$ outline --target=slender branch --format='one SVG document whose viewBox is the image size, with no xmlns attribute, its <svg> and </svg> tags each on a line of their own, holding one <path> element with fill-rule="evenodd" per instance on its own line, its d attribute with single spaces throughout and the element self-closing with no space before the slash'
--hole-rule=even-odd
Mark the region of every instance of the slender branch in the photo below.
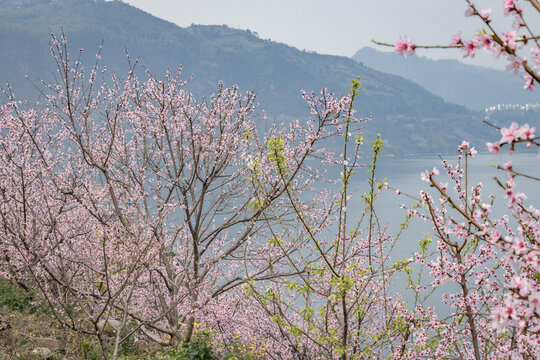
<svg viewBox="0 0 540 360">
<path fill-rule="evenodd" d="M 540 13 L 540 1 L 536 0 L 529 0 L 529 1 L 536 10 Z"/>
</svg>

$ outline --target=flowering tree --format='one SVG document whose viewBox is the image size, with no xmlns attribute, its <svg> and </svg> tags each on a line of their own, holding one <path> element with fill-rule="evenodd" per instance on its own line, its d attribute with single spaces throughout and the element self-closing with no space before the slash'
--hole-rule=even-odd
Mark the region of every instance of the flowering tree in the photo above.
<svg viewBox="0 0 540 360">
<path fill-rule="evenodd" d="M 323 140 L 341 133 L 330 129 L 339 127 L 351 101 L 349 95 L 340 100 L 325 92 L 308 100 L 322 105 L 308 124 L 293 123 L 287 128 L 273 128 L 263 139 L 257 132 L 254 93 L 240 94 L 237 88 L 226 89 L 221 83 L 214 95 L 200 102 L 184 89 L 178 74 L 169 73 L 162 82 L 151 75 L 144 83 L 139 81 L 132 66 L 125 80 L 113 75 L 106 81 L 106 69 L 99 67 L 99 52 L 95 65 L 87 75 L 80 59 L 73 61 L 68 55 L 66 39 L 53 37 L 51 49 L 57 63 L 57 84 L 46 84 L 43 93 L 47 105 L 38 110 L 13 98 L 1 107 L 0 138 L 0 205 L 2 262 L 0 267 L 2 275 L 38 286 L 59 321 L 75 330 L 97 335 L 101 342 L 105 359 L 109 356 L 104 332 L 107 322 L 117 330 L 112 358 L 117 358 L 119 344 L 135 332 L 160 344 L 174 346 L 190 341 L 194 330 L 202 324 L 227 336 L 250 318 L 244 293 L 238 285 L 298 275 L 307 269 L 307 263 L 290 266 L 289 259 L 303 250 L 296 243 L 276 251 L 275 244 L 267 239 L 275 225 L 290 226 L 296 221 L 296 213 L 287 203 L 291 195 L 300 196 L 321 178 L 318 162 L 329 157 L 318 144 Z M 325 195 L 323 191 L 311 201 L 303 202 L 301 211 L 319 213 L 314 204 Z M 92 327 L 80 322 L 81 314 Z"/>
<path fill-rule="evenodd" d="M 521 1 L 517 0 L 503 0 L 502 3 L 505 16 L 514 18 L 512 26 L 508 29 L 497 27 L 491 17 L 492 8 L 482 9 L 478 8 L 473 1 L 465 0 L 466 6 L 465 16 L 478 18 L 486 27 L 469 39 L 462 38 L 461 32 L 454 36 L 449 45 L 422 45 L 416 44 L 409 38 L 399 40 L 394 45 L 375 41 L 376 44 L 395 47 L 396 52 L 405 56 L 414 54 L 416 49 L 445 48 L 454 48 L 461 49 L 464 57 L 474 57 L 477 50 L 483 50 L 492 53 L 497 60 L 501 55 L 505 56 L 508 63 L 506 69 L 522 76 L 525 82 L 524 88 L 534 90 L 540 82 L 540 75 L 538 71 L 540 66 L 540 40 L 536 32 L 535 25 L 538 21 L 540 13 L 540 2 L 536 0 Z M 528 8 L 524 10 L 522 3 L 528 3 Z"/>
<path fill-rule="evenodd" d="M 409 214 L 431 221 L 437 240 L 436 249 L 430 249 L 431 237 L 421 240 L 421 251 L 415 254 L 411 262 L 422 268 L 428 267 L 432 283 L 414 283 L 411 276 L 412 269 L 408 267 L 409 282 L 417 300 L 428 298 L 433 292 L 442 293 L 443 302 L 451 308 L 451 315 L 441 320 L 434 309 L 427 306 L 423 301 L 417 302 L 417 307 L 404 311 L 412 335 L 403 341 L 403 347 L 396 357 L 413 358 L 424 356 L 442 357 L 457 353 L 460 358 L 482 359 L 487 358 L 538 358 L 540 354 L 539 313 L 540 285 L 539 210 L 532 205 L 526 205 L 527 196 L 516 188 L 516 179 L 523 176 L 536 182 L 540 180 L 524 172 L 514 169 L 511 162 L 496 167 L 504 171 L 506 181 L 496 180 L 507 203 L 507 214 L 501 217 L 493 215 L 494 196 L 486 199 L 482 194 L 482 183 L 470 187 L 468 180 L 468 168 L 477 151 L 465 141 L 458 147 L 460 162 L 454 166 L 443 160 L 443 166 L 452 185 L 436 181 L 439 170 L 426 171 L 420 176 L 435 190 L 431 193 L 421 192 L 419 199 L 425 210 L 410 209 Z M 473 57 L 478 48 L 492 52 L 497 59 L 503 53 L 509 62 L 507 69 L 523 76 L 526 88 L 534 90 L 540 79 L 538 71 L 540 46 L 530 19 L 525 14 L 535 17 L 540 13 L 540 4 L 535 0 L 528 1 L 530 7 L 527 13 L 518 1 L 511 0 L 503 1 L 504 15 L 515 17 L 512 28 L 505 31 L 496 29 L 491 18 L 491 9 L 480 9 L 471 1 L 466 0 L 467 8 L 465 15 L 479 18 L 487 27 L 470 40 L 463 40 L 460 34 L 456 35 L 449 46 L 428 46 L 416 45 L 409 39 L 399 41 L 394 45 L 397 52 L 403 55 L 412 55 L 417 48 L 461 48 L 465 56 Z M 526 143 L 527 147 L 539 146 L 534 127 L 513 123 L 507 128 L 500 128 L 501 140 L 486 144 L 489 151 L 497 155 L 503 146 L 509 146 L 512 155 L 517 143 Z M 530 59 L 523 55 L 525 51 L 530 51 Z M 455 287 L 458 292 L 448 292 Z"/>
<path fill-rule="evenodd" d="M 368 190 L 359 195 L 365 210 L 356 216 L 346 210 L 358 193 L 351 186 L 351 179 L 358 170 L 363 120 L 355 119 L 353 105 L 361 84 L 355 80 L 350 94 L 338 99 L 328 92 L 304 94 L 312 119 L 273 126 L 263 136 L 258 133 L 255 95 L 219 85 L 215 94 L 199 102 L 185 89 L 179 73 L 170 73 L 161 81 L 151 75 L 142 83 L 131 66 L 125 79 L 110 75 L 96 63 L 87 74 L 80 61 L 69 58 L 66 40 L 53 38 L 51 50 L 58 66 L 56 83 L 43 85 L 44 107 L 37 109 L 12 97 L 0 108 L 0 274 L 38 289 L 60 323 L 72 329 L 98 336 L 105 359 L 110 357 L 105 330 L 109 323 L 115 330 L 112 357 L 117 358 L 120 344 L 133 334 L 162 345 L 177 347 L 203 328 L 223 348 L 238 341 L 263 348 L 257 355 L 273 359 L 462 358 L 478 359 L 533 358 L 540 356 L 539 212 L 515 186 L 520 176 L 536 179 L 507 163 L 501 166 L 507 180 L 498 182 L 507 201 L 507 216 L 493 215 L 494 198 L 482 196 L 482 184 L 469 185 L 468 168 L 477 151 L 464 141 L 459 147 L 459 164 L 442 163 L 451 185 L 438 181 L 438 169 L 421 173 L 432 189 L 422 192 L 394 237 L 379 222 L 374 204 L 384 186 L 375 177 L 378 156 L 384 145 L 378 138 L 372 144 L 374 157 L 369 169 Z M 495 33 L 489 13 L 468 1 L 467 15 L 479 17 L 490 29 L 467 42 L 457 37 L 449 47 L 462 48 L 468 57 L 479 47 L 507 56 L 532 90 L 538 79 L 538 44 L 517 1 L 504 1 L 506 13 L 517 17 L 512 31 Z M 413 216 L 432 222 L 435 235 L 421 238 L 419 251 L 405 260 L 397 260 L 390 251 Z M 502 138 L 487 146 L 494 154 L 523 142 L 530 147 L 539 145 L 534 127 L 513 125 L 500 129 Z M 390 288 L 395 274 L 403 272 L 414 297 L 410 304 Z M 412 55 L 419 46 L 408 40 L 396 43 L 396 52 Z M 428 300 L 440 295 L 449 313 L 443 315 Z M 338 156 L 322 146 L 334 141 L 343 145 Z M 517 54 L 531 44 L 533 64 Z M 426 282 L 424 269 L 429 271 L 430 281 Z M 339 166 L 339 177 L 331 174 Z"/>
<path fill-rule="evenodd" d="M 344 110 L 341 117 L 332 117 L 336 132 L 343 140 L 342 151 L 339 157 L 329 153 L 322 163 L 331 171 L 325 177 L 325 192 L 316 192 L 317 206 L 309 209 L 305 197 L 288 187 L 286 191 L 286 199 L 296 219 L 296 228 L 280 222 L 270 227 L 272 251 L 286 256 L 285 267 L 298 270 L 296 276 L 278 277 L 271 281 L 254 283 L 248 279 L 245 287 L 248 295 L 259 309 L 257 326 L 266 329 L 265 337 L 274 341 L 267 351 L 270 358 L 281 359 L 351 359 L 372 358 L 385 354 L 390 354 L 401 345 L 401 320 L 395 316 L 403 306 L 400 297 L 389 290 L 392 276 L 397 270 L 390 262 L 389 253 L 408 222 L 404 223 L 396 236 L 391 236 L 381 224 L 373 206 L 384 185 L 376 180 L 375 173 L 378 158 L 383 148 L 383 142 L 378 138 L 372 142 L 373 160 L 369 167 L 368 190 L 361 195 L 351 187 L 353 176 L 363 166 L 359 164 L 360 146 L 363 142 L 361 123 L 354 116 L 353 104 L 361 84 L 354 79 L 350 97 L 339 103 L 332 101 Z M 289 154 L 299 147 L 293 139 L 285 136 L 283 146 L 269 154 L 278 172 L 278 177 L 284 185 L 289 182 Z M 313 94 L 305 96 L 316 121 L 322 122 L 331 115 L 329 103 Z M 350 214 L 346 208 L 356 200 L 364 202 L 364 210 L 358 214 Z M 334 178 L 332 167 L 342 171 Z M 289 248 L 298 248 L 299 252 L 291 253 Z"/>
<path fill-rule="evenodd" d="M 481 359 L 490 358 L 537 358 L 540 353 L 539 300 L 539 264 L 540 258 L 538 209 L 525 204 L 526 196 L 515 188 L 515 178 L 526 175 L 515 171 L 510 161 L 502 167 L 508 180 L 504 183 L 497 180 L 507 200 L 508 214 L 501 217 L 493 215 L 494 197 L 483 197 L 481 183 L 468 187 L 468 167 L 476 152 L 466 141 L 458 147 L 460 161 L 456 166 L 443 161 L 443 166 L 450 180 L 450 184 L 437 181 L 439 170 L 424 171 L 420 176 L 434 188 L 433 194 L 421 191 L 420 200 L 424 210 L 410 209 L 408 213 L 433 223 L 436 240 L 436 248 L 431 248 L 432 237 L 420 240 L 421 250 L 415 254 L 409 263 L 429 270 L 431 282 L 414 282 L 411 267 L 407 268 L 409 287 L 415 295 L 415 309 L 404 309 L 403 315 L 411 336 L 403 340 L 403 348 L 394 356 L 399 358 L 442 357 L 456 354 L 461 358 Z M 513 148 L 517 142 L 539 145 L 532 129 L 526 125 L 521 127 L 513 124 L 510 129 L 501 129 L 502 139 L 493 148 L 509 145 Z M 451 313 L 443 319 L 438 315 L 436 306 L 427 306 L 426 300 L 433 294 L 442 294 L 442 300 Z"/>
</svg>

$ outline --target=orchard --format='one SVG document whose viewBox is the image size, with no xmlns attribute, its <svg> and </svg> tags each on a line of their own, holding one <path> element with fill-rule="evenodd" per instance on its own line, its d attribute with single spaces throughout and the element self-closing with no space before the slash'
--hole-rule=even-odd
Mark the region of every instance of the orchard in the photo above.
<svg viewBox="0 0 540 360">
<path fill-rule="evenodd" d="M 51 52 L 56 62 L 56 82 L 41 84 L 43 106 L 32 105 L 9 94 L 0 111 L 0 276 L 37 295 L 62 327 L 98 339 L 104 359 L 119 359 L 122 343 L 134 340 L 173 349 L 188 349 L 190 344 L 204 342 L 209 350 L 201 359 L 437 359 L 537 359 L 540 355 L 540 211 L 518 187 L 520 177 L 540 181 L 523 169 L 515 169 L 511 161 L 500 165 L 499 194 L 484 194 L 482 183 L 471 183 L 468 173 L 478 151 L 465 141 L 457 145 L 458 163 L 443 160 L 440 169 L 425 170 L 418 178 L 427 186 L 406 210 L 398 231 L 393 233 L 380 222 L 375 205 L 380 194 L 391 188 L 392 179 L 378 181 L 376 167 L 385 146 L 378 136 L 366 145 L 361 133 L 366 120 L 355 117 L 354 100 L 362 94 L 360 80 L 353 80 L 350 93 L 338 98 L 326 89 L 303 93 L 310 120 L 274 125 L 261 133 L 255 94 L 217 83 L 215 93 L 199 101 L 186 90 L 181 71 L 168 73 L 161 81 L 149 72 L 144 80 L 137 75 L 132 61 L 124 78 L 110 73 L 100 64 L 100 52 L 92 68 L 82 66 L 83 50 L 74 58 L 66 38 L 51 36 Z M 490 51 L 524 79 L 524 87 L 533 90 L 540 82 L 540 46 L 532 25 L 540 13 L 539 1 L 503 1 L 504 14 L 514 19 L 511 29 L 498 29 L 489 9 L 480 9 L 466 0 L 465 15 L 478 19 L 486 28 L 468 40 L 457 34 L 449 45 L 418 45 L 406 38 L 392 45 L 399 54 L 413 55 L 417 49 L 440 47 L 457 48 L 470 58 L 479 50 Z M 494 130 L 493 140 L 485 149 L 495 154 L 540 146 L 534 127 L 516 123 Z M 391 253 L 410 223 L 419 219 L 431 223 L 432 237 L 416 234 L 420 247 L 403 260 Z M 351 187 L 353 177 L 367 168 L 369 177 L 364 191 Z M 504 203 L 505 215 L 497 216 L 491 210 L 495 202 Z M 372 161 L 365 168 L 359 158 L 368 147 Z M 429 299 L 436 295 L 444 306 L 444 317 Z M 396 276 L 406 277 L 406 288 L 395 290 Z M 356 214 L 346 210 L 352 203 L 362 203 L 363 210 Z M 412 303 L 403 296 L 406 291 L 414 294 Z M 238 351 L 234 357 L 226 357 L 232 347 Z"/>
</svg>

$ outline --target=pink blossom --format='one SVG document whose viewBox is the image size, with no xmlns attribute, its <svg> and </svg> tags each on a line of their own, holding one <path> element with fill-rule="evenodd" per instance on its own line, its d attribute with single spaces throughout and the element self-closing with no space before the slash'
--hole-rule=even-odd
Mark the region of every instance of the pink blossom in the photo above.
<svg viewBox="0 0 540 360">
<path fill-rule="evenodd" d="M 397 41 L 395 44 L 395 51 L 399 54 L 405 57 L 407 57 L 407 55 L 413 55 L 415 51 L 415 46 L 413 42 L 409 39 L 407 38 L 405 42 L 401 40 Z"/>
<path fill-rule="evenodd" d="M 527 72 L 524 76 L 525 84 L 523 87 L 524 89 L 535 90 L 536 88 L 535 81 L 533 77 L 529 74 Z"/>
<path fill-rule="evenodd" d="M 513 187 L 512 187 L 505 189 L 505 193 L 504 198 L 507 198 L 510 205 L 521 203 L 528 198 L 527 197 L 524 193 L 514 191 Z"/>
<path fill-rule="evenodd" d="M 508 16 L 510 13 L 514 8 L 514 0 L 504 0 L 503 3 L 503 5 L 505 16 Z"/>
<path fill-rule="evenodd" d="M 408 49 L 408 53 L 409 55 L 413 55 L 415 52 L 415 46 L 413 42 L 409 39 L 407 41 Z"/>
<path fill-rule="evenodd" d="M 534 63 L 536 66 L 540 66 L 540 49 L 536 48 L 531 48 L 530 51 L 532 55 L 532 60 L 533 58 Z"/>
<path fill-rule="evenodd" d="M 513 142 L 518 138 L 519 134 L 519 126 L 516 122 L 512 122 L 509 128 L 502 127 L 500 131 L 502 136 L 500 143 L 509 143 Z"/>
<path fill-rule="evenodd" d="M 534 136 L 535 128 L 536 127 L 531 127 L 527 124 L 521 126 L 518 131 L 518 138 L 523 140 L 534 139 L 535 135 Z"/>
<path fill-rule="evenodd" d="M 521 239 L 515 239 L 512 248 L 515 253 L 519 255 L 523 253 L 526 248 L 525 249 L 525 244 L 523 240 Z"/>
<path fill-rule="evenodd" d="M 529 292 L 527 280 L 522 278 L 523 277 L 515 277 L 512 281 L 511 285 L 510 285 L 513 289 L 517 290 L 520 296 L 525 297 L 528 293 Z"/>
<path fill-rule="evenodd" d="M 465 41 L 464 44 L 463 50 L 464 54 L 463 57 L 474 57 L 476 49 L 478 49 L 478 47 L 475 41 Z"/>
<path fill-rule="evenodd" d="M 493 321 L 492 326 L 496 329 L 500 331 L 503 331 L 506 327 L 507 323 L 506 316 L 503 309 L 501 308 L 497 308 L 492 311 L 491 316 Z"/>
<path fill-rule="evenodd" d="M 507 302 L 503 308 L 504 314 L 505 314 L 507 318 L 513 319 L 516 317 L 515 312 L 515 308 L 512 303 Z"/>
<path fill-rule="evenodd" d="M 408 48 L 407 44 L 400 40 L 401 41 L 396 42 L 395 45 L 395 51 L 399 54 L 405 56 L 406 56 L 406 52 Z"/>
<path fill-rule="evenodd" d="M 502 34 L 501 39 L 503 41 L 503 45 L 514 51 L 516 50 L 516 41 L 515 43 L 516 37 L 516 31 L 514 30 L 512 31 L 507 31 Z"/>
<path fill-rule="evenodd" d="M 450 44 L 452 46 L 456 46 L 462 44 L 461 32 L 453 36 L 452 40 Z"/>
<path fill-rule="evenodd" d="M 537 291 L 532 294 L 531 295 L 529 298 L 530 303 L 534 306 L 536 312 L 539 313 L 540 313 L 540 291 Z"/>
<path fill-rule="evenodd" d="M 475 15 L 475 13 L 476 13 L 472 4 L 469 4 L 469 5 L 466 10 L 464 14 L 467 18 L 468 17 Z"/>
<path fill-rule="evenodd" d="M 516 33 L 517 34 L 522 26 L 524 26 L 524 24 L 519 16 L 517 17 L 516 17 L 512 25 L 512 28 Z M 520 47 L 520 48 L 523 47 L 523 43 Z"/>
<path fill-rule="evenodd" d="M 496 243 L 501 239 L 501 235 L 500 235 L 499 231 L 495 230 L 494 233 L 493 231 L 489 237 L 489 241 Z"/>
<path fill-rule="evenodd" d="M 512 71 L 516 76 L 518 75 L 518 71 L 522 69 L 523 65 L 523 61 L 518 57 L 514 55 L 510 55 L 508 59 L 509 59 L 509 63 L 506 67 L 507 72 L 508 71 Z"/>
<path fill-rule="evenodd" d="M 522 12 L 522 8 L 519 4 L 515 4 L 515 0 L 504 0 L 503 3 L 505 17 L 506 16 L 513 14 L 519 14 Z"/>
<path fill-rule="evenodd" d="M 478 44 L 478 46 L 483 48 L 486 50 L 490 50 L 493 45 L 493 41 L 489 35 L 483 35 L 475 37 L 475 38 Z"/>
<path fill-rule="evenodd" d="M 424 170 L 424 171 L 420 173 L 420 177 L 422 181 L 424 181 L 429 182 L 430 178 L 430 175 L 428 171 L 426 170 Z"/>
<path fill-rule="evenodd" d="M 492 41 L 491 51 L 493 55 L 493 58 L 497 60 L 503 52 L 504 48 L 497 43 L 493 42 Z"/>
<path fill-rule="evenodd" d="M 466 150 L 468 147 L 469 149 L 470 143 L 466 141 L 462 141 L 462 143 L 458 146 L 458 150 Z"/>
<path fill-rule="evenodd" d="M 498 143 L 493 143 L 489 142 L 485 145 L 487 145 L 488 151 L 496 155 L 499 153 L 500 149 L 500 144 Z"/>
<path fill-rule="evenodd" d="M 492 11 L 492 8 L 487 8 L 489 9 L 482 9 L 479 14 L 482 19 L 489 23 L 491 20 L 490 15 Z"/>
</svg>

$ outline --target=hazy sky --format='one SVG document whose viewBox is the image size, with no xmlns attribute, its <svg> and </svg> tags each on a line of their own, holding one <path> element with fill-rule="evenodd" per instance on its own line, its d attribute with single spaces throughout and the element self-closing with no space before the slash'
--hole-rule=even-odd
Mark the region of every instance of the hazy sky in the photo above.
<svg viewBox="0 0 540 360">
<path fill-rule="evenodd" d="M 464 14 L 467 4 L 462 0 L 282 0 L 123 0 L 128 3 L 163 19 L 173 22 L 182 27 L 194 24 L 225 24 L 231 27 L 251 30 L 259 33 L 260 37 L 267 38 L 303 49 L 329 54 L 351 56 L 361 47 L 371 45 L 371 39 L 393 43 L 401 36 L 407 36 L 420 44 L 448 44 L 452 36 L 462 30 L 464 36 L 471 35 L 481 28 L 482 24 L 475 18 L 465 18 Z M 437 58 L 455 58 L 462 59 L 460 51 L 455 50 L 447 51 L 422 51 L 420 55 Z M 493 6 L 494 18 L 502 13 L 502 0 L 479 0 L 486 7 Z M 489 65 L 489 56 L 481 56 L 473 59 L 473 63 Z M 505 65 L 500 61 L 498 68 Z"/>
</svg>

